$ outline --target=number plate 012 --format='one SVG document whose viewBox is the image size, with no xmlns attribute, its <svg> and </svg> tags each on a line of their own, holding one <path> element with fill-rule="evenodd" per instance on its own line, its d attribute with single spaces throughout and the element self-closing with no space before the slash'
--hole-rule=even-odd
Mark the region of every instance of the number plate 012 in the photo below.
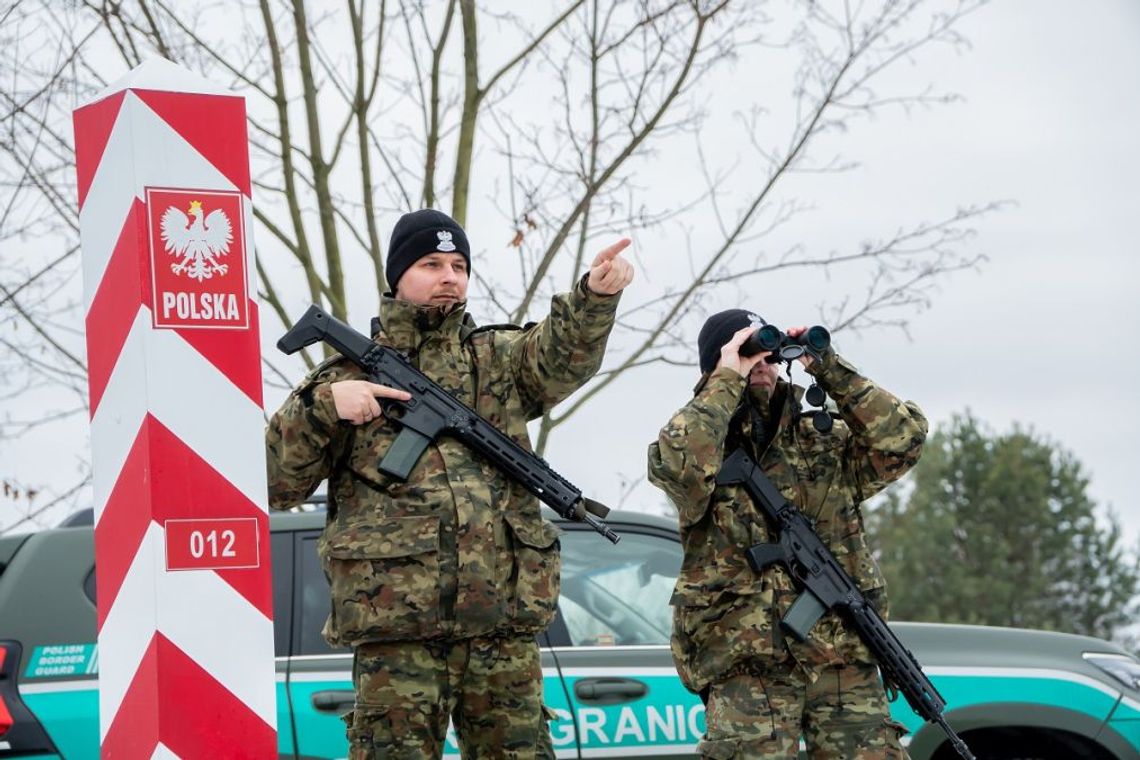
<svg viewBox="0 0 1140 760">
<path fill-rule="evenodd" d="M 211 519 L 173 519 L 165 521 L 166 549 L 166 567 L 167 571 L 182 570 L 253 568 L 260 566 L 258 524 L 256 518 L 215 518 Z"/>
</svg>

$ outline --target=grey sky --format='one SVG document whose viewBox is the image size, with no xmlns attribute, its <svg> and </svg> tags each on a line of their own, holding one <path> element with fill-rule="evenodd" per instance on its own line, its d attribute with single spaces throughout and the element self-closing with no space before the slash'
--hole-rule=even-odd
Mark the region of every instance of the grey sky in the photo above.
<svg viewBox="0 0 1140 760">
<path fill-rule="evenodd" d="M 945 218 L 958 206 L 1010 198 L 1018 204 L 981 221 L 968 247 L 991 257 L 977 272 L 962 272 L 944 280 L 930 310 L 911 316 L 911 340 L 889 330 L 839 337 L 840 349 L 882 385 L 921 404 L 936 425 L 967 408 L 1000 432 L 1016 421 L 1031 426 L 1074 452 L 1091 474 L 1093 498 L 1116 508 L 1134 545 L 1140 537 L 1140 509 L 1131 493 L 1140 402 L 1128 391 L 1140 381 L 1139 360 L 1127 349 L 1140 329 L 1140 308 L 1133 294 L 1140 268 L 1133 219 L 1140 206 L 1140 153 L 1135 138 L 1140 126 L 1140 5 L 1128 0 L 1077 3 L 1006 0 L 981 10 L 960 26 L 974 48 L 960 55 L 948 50 L 923 52 L 915 65 L 893 73 L 891 82 L 912 91 L 928 83 L 963 96 L 963 102 L 911 112 L 886 111 L 836 139 L 836 151 L 862 167 L 840 176 L 794 178 L 801 198 L 815 205 L 772 239 L 773 250 L 796 243 L 812 251 L 850 251 L 863 239 L 892 233 L 898 226 Z M 662 366 L 623 378 L 557 433 L 547 459 L 593 497 L 616 506 L 624 478 L 642 478 L 645 447 L 673 410 L 685 402 L 696 370 Z M 730 286 L 705 303 L 710 310 L 745 304 L 783 325 L 816 322 L 818 305 L 854 285 L 808 273 L 748 282 L 748 296 Z M 736 187 L 746 186 L 750 169 L 731 105 L 732 93 L 770 89 L 774 74 L 745 55 L 733 70 L 712 83 L 709 102 L 730 103 L 715 114 L 704 136 L 710 160 L 721 166 L 739 162 Z M 0 445 L 0 454 L 28 483 L 51 482 L 63 468 L 70 479 L 88 439 L 83 418 Z M 635 238 L 635 253 L 643 268 L 625 305 L 638 302 L 637 287 L 684 280 L 688 272 L 683 238 Z M 658 200 L 687 196 L 694 187 L 693 166 L 665 151 L 636 177 Z M 504 228 L 494 203 L 485 197 L 473 200 L 469 232 L 473 243 L 495 261 Z M 0 401 L 0 408 L 22 419 L 50 400 L 30 395 Z M 622 507 L 659 510 L 661 495 L 642 482 Z M 278 327 L 266 318 L 266 346 L 277 338 Z M 477 302 L 474 311 L 484 321 L 498 321 Z M 274 409 L 282 393 L 270 390 L 265 405 Z M 680 326 L 695 337 L 699 319 Z M 289 304 L 299 315 L 304 303 L 295 297 Z M 354 312 L 353 321 L 364 326 L 368 315 Z"/>
<path fill-rule="evenodd" d="M 904 115 L 894 114 L 860 126 L 846 143 L 863 168 L 818 185 L 811 198 L 819 209 L 794 232 L 808 248 L 850 248 L 865 230 L 891 231 L 899 222 L 942 217 L 956 205 L 1010 198 L 1018 204 L 980 223 L 974 246 L 991 258 L 978 272 L 961 272 L 944 281 L 931 309 L 910 320 L 911 341 L 890 330 L 842 337 L 839 347 L 875 379 L 899 395 L 918 401 L 936 425 L 968 408 L 999 432 L 1016 422 L 1030 426 L 1074 452 L 1090 473 L 1092 496 L 1118 513 L 1134 546 L 1140 538 L 1140 507 L 1134 494 L 1140 402 L 1133 390 L 1140 382 L 1140 361 L 1133 350 L 1140 327 L 1140 261 L 1135 222 L 1140 206 L 1140 100 L 1140 5 L 1124 0 L 1076 4 L 1011 0 L 982 10 L 961 27 L 973 44 L 972 52 L 932 56 L 911 73 L 965 97 L 963 102 Z M 644 472 L 644 447 L 672 412 L 687 399 L 695 372 L 664 367 L 621 384 L 555 442 L 549 457 L 575 481 L 602 489 L 604 497 L 619 492 L 610 464 L 635 479 Z M 765 282 L 748 305 L 787 325 L 812 321 L 817 297 L 806 292 L 800 305 L 786 291 L 792 284 L 806 290 L 805 279 Z M 661 241 L 637 241 L 651 267 L 668 251 Z M 662 497 L 644 483 L 626 505 L 657 504 Z"/>
</svg>

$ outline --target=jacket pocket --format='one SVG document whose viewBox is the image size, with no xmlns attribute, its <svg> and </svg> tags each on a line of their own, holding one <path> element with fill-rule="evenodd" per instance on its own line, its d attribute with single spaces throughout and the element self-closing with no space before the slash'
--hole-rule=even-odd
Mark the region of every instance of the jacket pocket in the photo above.
<svg viewBox="0 0 1140 760">
<path fill-rule="evenodd" d="M 701 600 L 693 599 L 684 600 L 676 609 L 674 642 L 679 644 L 689 680 L 698 690 L 732 672 L 768 662 L 776 652 L 775 627 L 779 624 L 775 616 L 773 591 L 769 589 L 756 594 L 740 595 L 724 593 Z"/>
<path fill-rule="evenodd" d="M 554 617 L 560 591 L 560 529 L 535 515 L 530 517 L 509 512 L 505 515 L 513 562 L 509 581 L 508 610 L 512 629 L 537 632 L 546 628 Z"/>
<path fill-rule="evenodd" d="M 323 537 L 323 553 L 332 596 L 332 621 L 337 640 L 346 645 L 369 640 L 385 640 L 423 637 L 437 632 L 439 620 L 439 519 L 433 516 L 383 518 L 375 523 L 349 526 Z"/>
</svg>

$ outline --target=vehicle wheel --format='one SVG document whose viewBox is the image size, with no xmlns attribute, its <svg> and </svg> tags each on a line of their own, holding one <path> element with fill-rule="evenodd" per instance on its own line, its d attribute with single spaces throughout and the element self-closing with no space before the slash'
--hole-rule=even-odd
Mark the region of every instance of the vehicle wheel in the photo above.
<svg viewBox="0 0 1140 760">
<path fill-rule="evenodd" d="M 1045 735 L 1031 730 L 1027 731 L 994 729 L 980 732 L 969 732 L 962 737 L 978 760 L 1113 760 L 1101 748 L 1084 738 L 1067 732 L 1055 731 Z M 930 760 L 960 760 L 960 755 L 946 742 L 935 752 Z"/>
</svg>

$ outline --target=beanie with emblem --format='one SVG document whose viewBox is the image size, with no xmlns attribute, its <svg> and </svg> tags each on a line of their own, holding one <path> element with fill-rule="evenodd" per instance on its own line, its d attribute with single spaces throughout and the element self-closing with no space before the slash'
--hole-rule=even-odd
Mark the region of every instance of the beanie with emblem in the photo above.
<svg viewBox="0 0 1140 760">
<path fill-rule="evenodd" d="M 386 265 L 386 277 L 391 290 L 395 292 L 399 281 L 404 272 L 422 257 L 437 252 L 462 254 L 469 269 L 471 265 L 469 244 L 463 228 L 447 214 L 434 209 L 422 209 L 402 215 L 393 229 L 389 246 Z"/>
<path fill-rule="evenodd" d="M 698 347 L 699 363 L 702 374 L 710 373 L 716 366 L 720 358 L 721 349 L 740 329 L 750 326 L 761 326 L 766 324 L 762 318 L 753 312 L 742 309 L 731 309 L 712 315 L 707 319 L 698 336 Z"/>
</svg>

